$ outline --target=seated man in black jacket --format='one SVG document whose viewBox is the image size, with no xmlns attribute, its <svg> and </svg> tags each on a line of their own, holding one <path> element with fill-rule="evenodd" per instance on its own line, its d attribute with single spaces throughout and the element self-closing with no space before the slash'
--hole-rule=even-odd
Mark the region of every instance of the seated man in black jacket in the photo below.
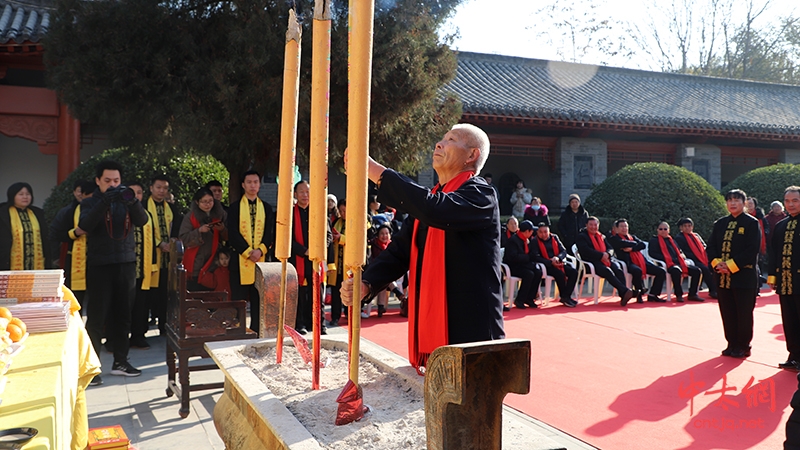
<svg viewBox="0 0 800 450">
<path fill-rule="evenodd" d="M 512 276 L 521 278 L 522 282 L 513 305 L 521 309 L 525 309 L 526 305 L 536 309 L 535 299 L 538 293 L 538 288 L 541 282 L 542 273 L 532 261 L 533 253 L 530 248 L 530 239 L 533 234 L 534 230 L 533 224 L 527 220 L 520 223 L 518 232 L 509 238 L 504 251 L 503 262 L 509 266 Z"/>
<path fill-rule="evenodd" d="M 685 262 L 685 257 L 670 234 L 670 226 L 665 222 L 661 222 L 658 226 L 658 234 L 650 239 L 648 245 L 648 251 L 650 256 L 655 259 L 665 262 L 668 271 L 672 279 L 674 293 L 677 302 L 683 302 L 682 276 L 687 275 L 691 277 L 688 300 L 701 302 L 704 300 L 697 295 L 701 271 L 697 266 L 690 266 Z"/>
<path fill-rule="evenodd" d="M 550 233 L 550 227 L 548 223 L 542 222 L 537 225 L 536 237 L 531 241 L 534 262 L 540 263 L 544 264 L 548 275 L 553 277 L 559 291 L 561 303 L 568 307 L 575 307 L 578 303 L 572 296 L 578 277 L 578 271 L 570 265 L 565 264 L 567 252 L 557 236 Z"/>
<path fill-rule="evenodd" d="M 687 258 L 692 260 L 702 273 L 703 280 L 708 287 L 709 295 L 712 298 L 717 298 L 717 288 L 710 271 L 706 251 L 706 244 L 702 237 L 693 231 L 693 222 L 691 218 L 683 218 L 678 222 L 678 226 L 681 232 L 675 235 L 674 239 L 677 245 Z"/>
<path fill-rule="evenodd" d="M 599 221 L 598 217 L 590 216 L 586 224 L 586 229 L 578 234 L 576 240 L 576 245 L 582 260 L 593 264 L 597 275 L 607 280 L 619 292 L 621 299 L 621 305 L 626 306 L 629 301 L 633 296 L 633 291 L 627 288 L 623 271 L 611 262 L 610 247 L 606 245 L 605 236 L 599 232 Z"/>
<path fill-rule="evenodd" d="M 635 294 L 639 303 L 643 302 L 642 295 L 648 291 L 643 288 L 643 280 L 647 276 L 642 272 L 646 270 L 646 274 L 655 276 L 647 300 L 655 302 L 665 302 L 667 301 L 658 297 L 662 290 L 666 277 L 666 270 L 648 262 L 641 252 L 647 245 L 635 235 L 629 235 L 629 226 L 627 219 L 621 218 L 614 222 L 614 230 L 607 241 L 613 248 L 617 259 L 625 263 L 628 271 L 632 277 L 632 283 L 635 289 Z"/>
</svg>

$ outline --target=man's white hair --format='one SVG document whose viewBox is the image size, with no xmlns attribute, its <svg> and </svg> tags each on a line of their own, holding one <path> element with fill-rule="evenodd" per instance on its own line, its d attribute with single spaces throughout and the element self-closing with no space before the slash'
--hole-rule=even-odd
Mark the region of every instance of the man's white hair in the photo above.
<svg viewBox="0 0 800 450">
<path fill-rule="evenodd" d="M 475 164 L 475 174 L 478 175 L 485 164 L 490 152 L 490 142 L 486 133 L 481 129 L 475 125 L 464 123 L 454 125 L 451 129 L 456 130 L 465 137 L 466 143 L 469 148 L 478 148 L 480 153 L 480 154 Z"/>
</svg>

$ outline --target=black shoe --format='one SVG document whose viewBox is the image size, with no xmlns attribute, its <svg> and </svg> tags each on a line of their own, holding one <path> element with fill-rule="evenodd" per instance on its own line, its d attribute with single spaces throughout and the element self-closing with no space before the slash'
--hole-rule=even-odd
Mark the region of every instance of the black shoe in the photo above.
<svg viewBox="0 0 800 450">
<path fill-rule="evenodd" d="M 569 299 L 573 306 L 577 306 L 579 303 L 579 302 L 571 298 Z"/>
<path fill-rule="evenodd" d="M 629 290 L 627 290 L 621 297 L 621 306 L 626 306 L 627 304 L 633 296 L 633 291 Z"/>
<path fill-rule="evenodd" d="M 504 312 L 508 312 L 512 309 L 511 308 L 505 305 L 503 305 L 503 310 Z"/>
<path fill-rule="evenodd" d="M 301 327 L 296 330 L 300 335 L 306 335 L 307 333 L 307 331 L 305 327 Z"/>
<path fill-rule="evenodd" d="M 334 321 L 328 321 L 327 325 L 329 328 L 338 327 L 339 325 L 338 320 Z"/>
<path fill-rule="evenodd" d="M 716 291 L 712 292 L 709 292 L 709 297 L 713 299 L 717 299 L 718 297 L 718 295 Z"/>
<path fill-rule="evenodd" d="M 322 327 L 320 331 L 320 335 L 327 335 L 327 329 L 324 327 Z"/>
<path fill-rule="evenodd" d="M 378 305 L 378 310 L 377 315 L 379 318 L 383 316 L 383 315 L 386 311 L 386 307 L 382 305 Z"/>
<path fill-rule="evenodd" d="M 667 301 L 653 294 L 648 294 L 647 299 L 647 301 L 651 302 L 664 303 Z"/>
<path fill-rule="evenodd" d="M 700 302 L 704 302 L 704 299 L 700 297 L 696 294 L 690 294 L 689 296 L 688 294 L 687 300 L 692 301 Z"/>
<path fill-rule="evenodd" d="M 731 356 L 731 355 L 733 352 L 733 350 L 729 347 L 725 349 L 721 352 L 722 357 L 723 356 Z"/>
<path fill-rule="evenodd" d="M 733 350 L 729 356 L 734 358 L 741 359 L 751 356 L 751 352 L 748 348 L 747 350 Z"/>
<path fill-rule="evenodd" d="M 678 302 L 683 303 L 684 301 L 683 296 L 683 292 L 681 291 L 677 291 L 674 293 L 675 299 L 675 301 Z"/>
<path fill-rule="evenodd" d="M 146 338 L 142 337 L 137 337 L 139 338 L 131 338 L 130 341 L 130 347 L 132 348 L 145 349 L 149 349 L 150 347 L 149 343 L 147 342 Z"/>
<path fill-rule="evenodd" d="M 528 307 L 524 302 L 516 301 L 515 300 L 514 305 L 515 307 L 521 309 L 525 309 Z"/>
<path fill-rule="evenodd" d="M 567 307 L 572 308 L 576 307 L 577 303 L 578 302 L 576 302 L 570 298 L 565 298 L 567 299 L 562 298 L 560 301 L 563 305 Z"/>
<path fill-rule="evenodd" d="M 131 377 L 136 377 L 141 375 L 141 370 L 135 368 L 126 361 L 124 362 L 116 362 L 112 365 L 111 374 L 114 375 L 124 376 Z"/>
<path fill-rule="evenodd" d="M 796 372 L 800 371 L 800 363 L 799 363 L 795 360 L 790 359 L 783 363 L 778 363 L 778 367 L 782 369 Z"/>
<path fill-rule="evenodd" d="M 95 375 L 91 381 L 90 380 L 89 386 L 98 386 L 103 384 L 103 381 L 100 375 Z"/>
</svg>

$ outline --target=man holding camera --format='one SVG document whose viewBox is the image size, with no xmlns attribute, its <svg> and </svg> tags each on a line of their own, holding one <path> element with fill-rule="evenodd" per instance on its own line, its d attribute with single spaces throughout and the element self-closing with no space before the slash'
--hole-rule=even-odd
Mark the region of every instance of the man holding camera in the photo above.
<svg viewBox="0 0 800 450">
<path fill-rule="evenodd" d="M 104 333 L 113 348 L 114 358 L 111 374 L 130 377 L 139 376 L 141 371 L 128 364 L 129 334 L 131 323 L 131 311 L 135 295 L 135 267 L 136 255 L 133 228 L 143 226 L 147 221 L 147 215 L 132 189 L 121 187 L 122 166 L 113 161 L 102 161 L 96 167 L 96 183 L 98 188 L 93 197 L 82 200 L 79 227 L 89 235 L 87 246 L 87 295 L 88 299 L 87 330 L 96 353 L 100 354 L 101 340 Z M 99 375 L 92 380 L 91 385 L 103 384 Z"/>
</svg>

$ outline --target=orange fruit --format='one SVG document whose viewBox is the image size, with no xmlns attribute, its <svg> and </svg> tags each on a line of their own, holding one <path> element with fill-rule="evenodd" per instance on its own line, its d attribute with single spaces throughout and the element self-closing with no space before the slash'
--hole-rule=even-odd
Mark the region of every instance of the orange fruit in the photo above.
<svg viewBox="0 0 800 450">
<path fill-rule="evenodd" d="M 12 318 L 9 323 L 9 324 L 13 324 L 18 326 L 22 331 L 23 335 L 27 332 L 27 328 L 24 322 L 19 318 Z"/>
<path fill-rule="evenodd" d="M 24 334 L 21 328 L 14 324 L 9 324 L 6 329 L 9 334 L 10 339 L 15 343 L 21 340 Z"/>
<path fill-rule="evenodd" d="M 8 308 L 4 307 L 0 307 L 0 318 L 7 318 L 5 319 L 11 320 L 13 316 L 11 312 Z"/>
</svg>

